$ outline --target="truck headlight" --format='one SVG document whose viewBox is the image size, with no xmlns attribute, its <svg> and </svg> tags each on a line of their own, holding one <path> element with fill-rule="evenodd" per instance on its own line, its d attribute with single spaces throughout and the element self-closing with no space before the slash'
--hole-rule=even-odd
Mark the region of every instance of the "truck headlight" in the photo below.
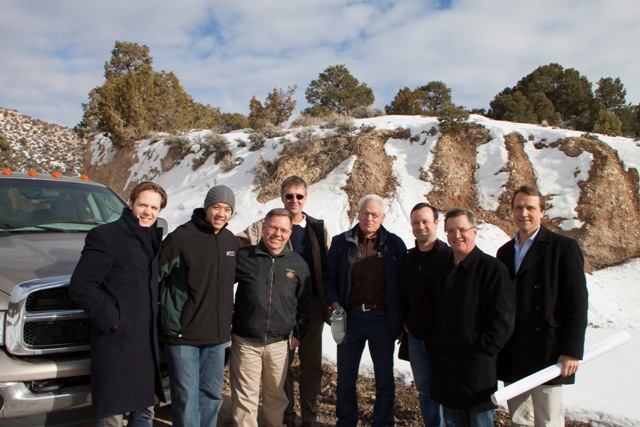
<svg viewBox="0 0 640 427">
<path fill-rule="evenodd" d="M 4 346 L 4 339 L 5 321 L 5 316 L 6 312 L 4 311 L 0 311 L 0 347 L 3 346 Z"/>
</svg>

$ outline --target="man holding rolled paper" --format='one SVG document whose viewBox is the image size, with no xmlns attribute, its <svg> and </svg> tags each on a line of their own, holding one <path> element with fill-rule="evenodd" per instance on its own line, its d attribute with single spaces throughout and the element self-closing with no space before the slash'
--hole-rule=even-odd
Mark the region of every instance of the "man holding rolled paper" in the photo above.
<svg viewBox="0 0 640 427">
<path fill-rule="evenodd" d="M 565 426 L 562 399 L 562 384 L 573 384 L 579 361 L 583 357 L 585 333 L 587 322 L 588 299 L 582 251 L 575 240 L 550 231 L 541 224 L 545 209 L 543 197 L 536 189 L 526 186 L 517 188 L 512 199 L 513 220 L 518 229 L 514 237 L 498 250 L 497 257 L 508 267 L 516 295 L 516 318 L 514 334 L 498 356 L 498 378 L 508 384 L 519 380 L 550 365 L 562 362 L 562 372 L 561 376 L 509 400 L 508 404 L 513 426 Z"/>
</svg>

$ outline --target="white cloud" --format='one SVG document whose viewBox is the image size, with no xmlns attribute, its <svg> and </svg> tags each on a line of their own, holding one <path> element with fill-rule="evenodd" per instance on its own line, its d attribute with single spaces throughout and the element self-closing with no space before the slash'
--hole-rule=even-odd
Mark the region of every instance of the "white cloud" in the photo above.
<svg viewBox="0 0 640 427">
<path fill-rule="evenodd" d="M 374 89 L 377 107 L 385 107 L 403 86 L 413 88 L 434 80 L 443 80 L 453 91 L 454 102 L 470 107 L 487 107 L 496 94 L 540 66 L 554 62 L 577 70 L 594 84 L 602 77 L 620 77 L 626 86 L 628 102 L 640 102 L 640 84 L 637 80 L 640 3 L 633 0 L 614 0 L 604 3 L 594 0 L 556 2 L 549 0 L 514 2 L 510 0 L 459 0 L 442 9 L 439 2 L 414 0 L 386 1 L 308 0 L 209 2 L 201 0 L 182 3 L 165 0 L 96 2 L 4 0 L 0 20 L 0 47 L 4 55 L 0 64 L 0 105 L 41 119 L 72 126 L 81 120 L 81 107 L 91 89 L 102 84 L 104 63 L 109 59 L 116 40 L 148 45 L 157 71 L 173 71 L 196 101 L 221 107 L 224 112 L 247 112 L 249 99 L 254 93 L 260 99 L 275 87 L 298 85 L 299 107 L 305 108 L 304 88 L 328 66 L 344 63 L 357 78 Z"/>
</svg>

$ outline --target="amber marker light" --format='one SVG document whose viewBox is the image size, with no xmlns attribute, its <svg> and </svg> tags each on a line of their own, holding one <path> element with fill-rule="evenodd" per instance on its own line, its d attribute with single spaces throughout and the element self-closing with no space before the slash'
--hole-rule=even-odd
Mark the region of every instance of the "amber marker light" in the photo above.
<svg viewBox="0 0 640 427">
<path fill-rule="evenodd" d="M 56 171 L 57 172 L 55 172 L 51 174 L 53 178 L 62 178 L 62 174 L 61 173 Z"/>
<path fill-rule="evenodd" d="M 12 173 L 10 169 L 3 169 L 2 172 L 3 175 L 11 175 Z"/>
<path fill-rule="evenodd" d="M 38 173 L 36 171 L 32 170 L 30 170 L 29 172 L 28 170 L 28 175 L 33 177 L 38 176 Z"/>
<path fill-rule="evenodd" d="M 87 175 L 83 175 L 81 176 L 80 177 L 81 180 L 89 181 L 90 179 Z"/>
</svg>

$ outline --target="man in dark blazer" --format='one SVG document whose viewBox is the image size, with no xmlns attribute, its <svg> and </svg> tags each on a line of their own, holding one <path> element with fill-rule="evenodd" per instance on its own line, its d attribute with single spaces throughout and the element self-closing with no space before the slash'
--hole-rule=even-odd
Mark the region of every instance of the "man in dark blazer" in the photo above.
<svg viewBox="0 0 640 427">
<path fill-rule="evenodd" d="M 508 401 L 513 426 L 564 426 L 561 384 L 573 384 L 579 361 L 583 356 L 585 333 L 587 322 L 588 300 L 583 256 L 578 243 L 574 240 L 550 231 L 541 224 L 545 209 L 543 198 L 537 190 L 527 186 L 522 186 L 516 190 L 512 199 L 513 219 L 518 230 L 514 237 L 498 250 L 497 256 L 508 268 L 516 294 L 516 317 L 515 330 L 510 340 L 498 356 L 498 377 L 506 383 L 512 383 L 548 366 L 562 362 L 561 376 Z"/>
<path fill-rule="evenodd" d="M 159 211 L 167 205 L 167 193 L 159 186 L 151 182 L 143 182 L 135 187 L 132 191 L 128 205 L 118 220 L 96 227 L 88 233 L 80 260 L 72 276 L 69 291 L 71 297 L 91 318 L 91 353 L 90 364 L 93 407 L 96 413 L 96 426 L 122 426 L 124 416 L 128 414 L 128 426 L 152 426 L 153 408 L 156 399 L 165 401 L 161 380 L 156 322 L 158 310 L 158 254 L 162 237 L 161 229 L 155 226 Z"/>
<path fill-rule="evenodd" d="M 494 427 L 494 407 L 490 396 L 497 390 L 496 358 L 499 351 L 507 342 L 513 330 L 515 313 L 513 289 L 506 267 L 498 260 L 484 252 L 475 245 L 478 229 L 476 216 L 466 209 L 453 209 L 446 213 L 444 222 L 447 239 L 452 251 L 448 265 L 431 276 L 432 283 L 427 290 L 425 311 L 426 323 L 425 334 L 432 368 L 431 391 L 432 398 L 443 405 L 447 423 L 459 427 Z"/>
</svg>

